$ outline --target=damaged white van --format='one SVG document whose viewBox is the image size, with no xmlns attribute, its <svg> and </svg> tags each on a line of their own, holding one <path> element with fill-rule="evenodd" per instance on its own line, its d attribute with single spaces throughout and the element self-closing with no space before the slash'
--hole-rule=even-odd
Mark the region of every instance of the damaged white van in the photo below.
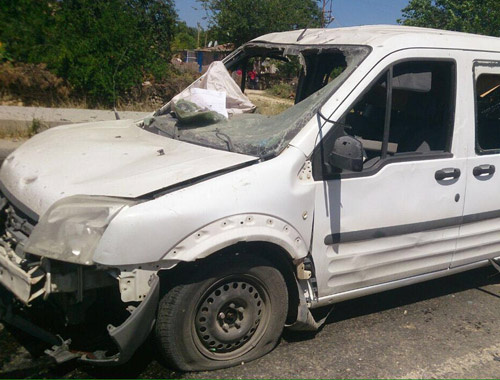
<svg viewBox="0 0 500 380">
<path fill-rule="evenodd" d="M 26 331 L 49 344 L 47 352 L 59 362 L 76 359 L 95 364 L 118 364 L 127 361 L 152 331 L 169 365 L 186 371 L 222 368 L 258 358 L 276 346 L 284 327 L 315 330 L 319 325 L 309 310 L 341 301 L 491 264 L 500 254 L 500 177 L 495 171 L 500 164 L 500 39 L 434 30 L 393 26 L 365 27 L 296 31 L 265 35 L 242 46 L 223 61 L 226 70 L 246 72 L 254 59 L 295 60 L 301 65 L 294 106 L 276 116 L 259 115 L 238 91 L 245 90 L 245 78 L 236 92 L 234 83 L 225 87 L 228 117 L 184 98 L 171 102 L 143 121 L 122 120 L 56 127 L 34 137 L 6 158 L 0 171 L 3 234 L 0 249 L 0 318 L 6 323 Z"/>
</svg>

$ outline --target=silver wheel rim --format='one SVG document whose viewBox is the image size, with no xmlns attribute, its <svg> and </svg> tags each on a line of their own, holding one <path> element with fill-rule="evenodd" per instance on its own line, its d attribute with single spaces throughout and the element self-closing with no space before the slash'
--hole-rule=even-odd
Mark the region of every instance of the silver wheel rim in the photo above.
<svg viewBox="0 0 500 380">
<path fill-rule="evenodd" d="M 230 360 L 246 354 L 254 347 L 262 337 L 267 327 L 271 313 L 271 307 L 268 293 L 261 281 L 250 275 L 229 276 L 218 281 L 204 293 L 195 310 L 195 317 L 193 325 L 195 345 L 202 354 L 210 359 L 221 360 Z"/>
</svg>

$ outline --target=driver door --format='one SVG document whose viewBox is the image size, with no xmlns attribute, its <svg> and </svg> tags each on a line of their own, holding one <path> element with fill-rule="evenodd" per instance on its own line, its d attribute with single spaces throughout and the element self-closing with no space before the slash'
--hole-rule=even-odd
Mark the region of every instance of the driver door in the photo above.
<svg viewBox="0 0 500 380">
<path fill-rule="evenodd" d="M 339 120 L 349 127 L 332 128 L 317 147 L 313 155 L 313 171 L 316 189 L 313 252 L 320 298 L 399 280 L 449 268 L 456 244 L 464 206 L 466 158 L 458 157 L 452 148 L 456 92 L 456 62 L 440 58 L 409 58 L 395 64 L 389 64 L 377 77 L 370 79 L 365 91 L 350 102 Z M 328 155 L 336 138 L 347 133 L 364 143 L 364 164 L 361 173 L 338 170 L 330 165 Z"/>
</svg>

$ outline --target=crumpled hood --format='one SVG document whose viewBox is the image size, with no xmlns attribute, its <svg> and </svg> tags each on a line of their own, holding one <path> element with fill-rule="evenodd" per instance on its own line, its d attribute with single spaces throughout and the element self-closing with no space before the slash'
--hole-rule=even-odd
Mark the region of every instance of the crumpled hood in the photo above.
<svg viewBox="0 0 500 380">
<path fill-rule="evenodd" d="M 56 127 L 33 137 L 7 157 L 0 170 L 0 181 L 5 192 L 38 215 L 42 215 L 54 202 L 64 197 L 79 194 L 112 196 L 133 198 L 200 176 L 256 159 L 255 157 L 217 150 L 175 140 L 148 132 L 140 128 L 131 120 L 118 120 Z"/>
</svg>

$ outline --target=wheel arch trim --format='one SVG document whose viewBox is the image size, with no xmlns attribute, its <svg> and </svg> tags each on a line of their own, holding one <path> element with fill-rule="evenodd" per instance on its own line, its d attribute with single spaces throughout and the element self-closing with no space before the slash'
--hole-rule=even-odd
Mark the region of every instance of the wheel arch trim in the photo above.
<svg viewBox="0 0 500 380">
<path fill-rule="evenodd" d="M 161 260 L 175 260 L 189 262 L 207 257 L 221 250 L 242 242 L 262 242 L 271 243 L 280 247 L 287 252 L 292 260 L 298 260 L 307 256 L 309 249 L 309 244 L 305 242 L 301 234 L 290 224 L 276 217 L 262 214 L 240 214 L 217 220 L 193 232 L 168 251 Z"/>
</svg>

